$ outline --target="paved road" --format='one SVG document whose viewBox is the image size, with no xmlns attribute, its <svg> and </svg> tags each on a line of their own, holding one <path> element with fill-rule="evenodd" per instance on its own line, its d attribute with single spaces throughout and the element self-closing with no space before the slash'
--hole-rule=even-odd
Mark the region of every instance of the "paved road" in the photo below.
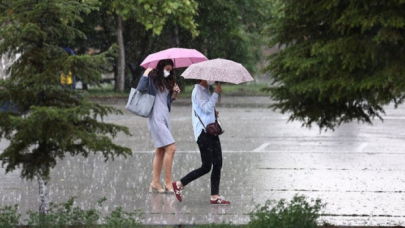
<svg viewBox="0 0 405 228">
<path fill-rule="evenodd" d="M 113 207 L 120 206 L 127 210 L 141 209 L 144 213 L 143 222 L 149 224 L 180 224 L 233 222 L 237 224 L 246 223 L 255 204 L 262 204 L 267 200 L 291 199 L 295 194 L 303 194 L 311 198 L 321 198 L 327 205 L 322 219 L 336 225 L 399 225 L 405 223 L 405 167 L 405 133 L 403 129 L 405 122 L 405 107 L 397 109 L 388 106 L 384 123 L 375 120 L 374 126 L 354 123 L 346 124 L 333 131 L 321 132 L 316 128 L 310 129 L 302 128 L 299 122 L 286 123 L 288 116 L 274 112 L 266 108 L 271 102 L 265 97 L 246 98 L 240 97 L 224 97 L 218 108 L 226 133 L 221 137 L 224 159 L 221 187 L 221 193 L 233 202 L 229 207 L 209 206 L 209 175 L 192 183 L 185 189 L 183 203 L 179 203 L 172 195 L 151 195 L 146 192 L 151 179 L 151 165 L 153 157 L 153 143 L 147 128 L 147 120 L 133 115 L 124 110 L 123 101 L 114 101 L 113 105 L 123 110 L 125 115 L 108 117 L 106 121 L 128 126 L 134 136 L 129 137 L 121 136 L 117 138 L 116 142 L 131 148 L 133 152 L 133 157 L 104 163 L 102 158 L 98 156 L 68 158 L 58 163 L 51 176 L 51 201 L 64 202 L 72 196 L 77 196 L 77 204 L 85 208 L 93 208 L 99 198 L 106 197 L 108 199 L 101 210 L 110 213 Z M 180 100 L 173 108 L 171 116 L 174 137 L 178 146 L 173 169 L 173 178 L 178 179 L 200 164 L 199 154 L 195 143 L 190 122 L 191 111 L 187 100 Z M 21 210 L 36 209 L 37 183 L 20 180 L 18 172 L 5 175 L 0 169 L 0 205 L 20 204 Z M 0 144 L 0 152 L 8 145 L 2 140 Z"/>
</svg>

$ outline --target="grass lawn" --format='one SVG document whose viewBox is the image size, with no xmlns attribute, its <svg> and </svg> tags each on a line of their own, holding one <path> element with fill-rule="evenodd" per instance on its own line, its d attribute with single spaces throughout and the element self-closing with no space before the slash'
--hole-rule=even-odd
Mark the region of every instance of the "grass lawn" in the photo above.
<svg viewBox="0 0 405 228">
<path fill-rule="evenodd" d="M 129 91 L 125 91 L 120 93 L 114 91 L 114 85 L 110 83 L 105 83 L 100 87 L 89 87 L 88 91 L 90 96 L 91 97 L 96 98 L 100 98 L 121 97 L 126 97 L 129 95 Z"/>
<path fill-rule="evenodd" d="M 221 84 L 222 88 L 222 95 L 227 96 L 268 96 L 269 94 L 268 92 L 261 90 L 269 86 L 266 84 L 258 84 L 254 83 L 246 84 L 232 85 L 234 84 L 223 83 L 225 84 Z M 88 93 L 89 91 L 90 97 L 99 98 L 126 97 L 129 95 L 129 91 L 124 92 L 120 93 L 114 91 L 113 84 L 103 84 L 103 87 L 97 87 L 89 88 Z M 185 89 L 183 89 L 179 95 L 179 98 L 187 98 L 191 97 L 191 92 L 195 85 L 186 85 Z"/>
</svg>

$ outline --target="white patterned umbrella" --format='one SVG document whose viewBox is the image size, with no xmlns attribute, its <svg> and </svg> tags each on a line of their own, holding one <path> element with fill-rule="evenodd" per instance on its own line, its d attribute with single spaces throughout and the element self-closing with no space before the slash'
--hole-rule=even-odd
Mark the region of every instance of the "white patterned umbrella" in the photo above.
<svg viewBox="0 0 405 228">
<path fill-rule="evenodd" d="M 230 60 L 217 58 L 219 59 L 215 59 L 193 64 L 188 67 L 182 74 L 182 76 L 187 79 L 197 79 L 211 81 L 218 81 L 231 83 L 235 84 L 239 84 L 244 82 L 253 81 L 252 77 L 245 67 L 238 63 Z"/>
</svg>

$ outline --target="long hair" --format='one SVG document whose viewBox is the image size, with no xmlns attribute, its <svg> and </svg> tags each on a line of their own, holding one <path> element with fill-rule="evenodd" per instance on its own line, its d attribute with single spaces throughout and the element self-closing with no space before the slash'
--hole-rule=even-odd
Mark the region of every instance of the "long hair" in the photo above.
<svg viewBox="0 0 405 228">
<path fill-rule="evenodd" d="M 159 61 L 156 68 L 152 72 L 153 78 L 153 82 L 160 92 L 163 92 L 166 88 L 171 93 L 173 92 L 173 88 L 175 84 L 175 80 L 174 76 L 173 71 L 174 70 L 170 71 L 170 75 L 166 78 L 164 76 L 164 67 L 167 65 L 171 65 L 173 68 L 174 64 L 171 59 L 165 59 Z"/>
</svg>

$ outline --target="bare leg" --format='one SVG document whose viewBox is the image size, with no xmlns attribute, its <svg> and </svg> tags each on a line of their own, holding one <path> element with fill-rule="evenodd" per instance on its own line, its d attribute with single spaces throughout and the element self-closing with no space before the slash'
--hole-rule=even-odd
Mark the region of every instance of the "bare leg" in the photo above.
<svg viewBox="0 0 405 228">
<path fill-rule="evenodd" d="M 165 179 L 165 185 L 169 190 L 173 190 L 172 187 L 172 168 L 174 156 L 176 148 L 174 143 L 165 147 L 164 161 Z"/>
<path fill-rule="evenodd" d="M 155 154 L 153 162 L 153 171 L 152 186 L 158 189 L 158 190 L 163 189 L 161 185 L 160 186 L 160 181 L 159 181 L 163 163 L 165 153 L 165 149 L 163 148 L 156 148 L 155 150 Z"/>
</svg>

